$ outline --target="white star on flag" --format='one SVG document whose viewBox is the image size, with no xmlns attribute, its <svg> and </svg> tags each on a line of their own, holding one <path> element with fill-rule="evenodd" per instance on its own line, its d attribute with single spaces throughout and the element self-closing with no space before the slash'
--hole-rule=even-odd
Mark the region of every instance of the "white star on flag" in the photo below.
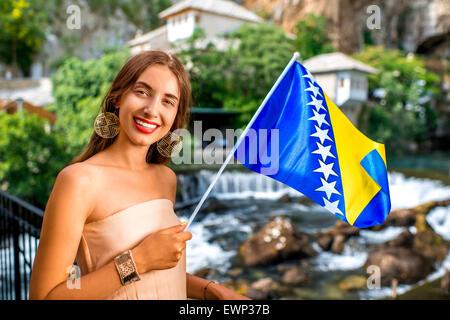
<svg viewBox="0 0 450 320">
<path fill-rule="evenodd" d="M 322 145 L 326 139 L 327 140 L 333 141 L 328 135 L 328 129 L 323 130 L 321 129 L 316 125 L 315 126 L 316 132 L 310 135 L 311 136 L 319 138 L 321 142 Z"/>
<path fill-rule="evenodd" d="M 339 191 L 336 190 L 335 185 L 337 181 L 334 181 L 329 183 L 321 177 L 320 178 L 322 183 L 322 187 L 315 189 L 315 191 L 321 191 L 326 193 L 328 199 L 330 199 L 330 198 L 332 194 L 336 194 L 341 195 L 339 192 Z"/>
<path fill-rule="evenodd" d="M 303 77 L 309 78 L 313 84 L 314 82 L 315 84 L 315 80 L 309 71 L 310 70 L 308 70 L 305 68 L 307 74 L 302 76 Z"/>
<path fill-rule="evenodd" d="M 334 162 L 327 164 L 326 164 L 319 159 L 318 162 L 319 160 L 320 167 L 312 171 L 317 172 L 319 172 L 324 174 L 325 180 L 328 180 L 328 177 L 331 175 L 338 176 L 333 170 L 333 168 Z"/>
<path fill-rule="evenodd" d="M 314 97 L 318 97 L 317 96 L 318 93 L 321 97 L 322 96 L 319 90 L 319 88 L 312 83 L 308 81 L 308 83 L 310 86 L 306 89 L 304 90 L 307 91 L 311 91 L 313 93 Z"/>
<path fill-rule="evenodd" d="M 325 120 L 326 114 L 324 113 L 319 113 L 317 112 L 313 109 L 314 116 L 308 119 L 309 120 L 313 120 L 317 122 L 319 126 L 320 127 L 321 127 L 323 123 L 324 123 L 328 125 L 330 124 Z"/>
<path fill-rule="evenodd" d="M 316 142 L 318 149 L 317 149 L 314 151 L 311 152 L 315 154 L 320 154 L 324 162 L 326 161 L 327 157 L 330 157 L 335 158 L 335 156 L 330 152 L 331 146 L 332 145 L 326 146 L 321 145 L 319 142 Z"/>
<path fill-rule="evenodd" d="M 325 209 L 326 209 L 333 213 L 334 214 L 338 213 L 342 215 L 342 213 L 340 209 L 338 208 L 339 200 L 337 200 L 333 202 L 328 201 L 326 198 L 323 198 L 324 202 L 325 206 L 324 204 Z"/>
<path fill-rule="evenodd" d="M 313 96 L 311 96 L 312 100 L 312 101 L 307 103 L 307 105 L 312 105 L 317 109 L 315 110 L 320 111 L 320 109 L 322 109 L 326 111 L 325 107 L 322 104 L 323 100 L 317 99 Z"/>
</svg>

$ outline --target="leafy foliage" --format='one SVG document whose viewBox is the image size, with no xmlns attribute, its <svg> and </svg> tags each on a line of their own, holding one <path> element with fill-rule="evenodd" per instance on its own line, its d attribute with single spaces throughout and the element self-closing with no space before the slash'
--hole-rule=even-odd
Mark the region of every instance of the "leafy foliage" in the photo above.
<svg viewBox="0 0 450 320">
<path fill-rule="evenodd" d="M 186 41 L 183 45 L 178 47 L 181 51 L 177 55 L 186 67 L 189 73 L 191 83 L 193 98 L 193 102 L 196 107 L 215 108 L 219 108 L 223 107 L 223 102 L 229 92 L 228 85 L 228 81 L 230 74 L 228 68 L 231 63 L 230 56 L 218 50 L 214 44 L 206 40 L 206 35 L 203 29 L 197 28 L 194 32 L 193 36 Z"/>
<path fill-rule="evenodd" d="M 33 56 L 38 53 L 46 37 L 45 30 L 50 21 L 50 13 L 54 11 L 56 4 L 56 0 L 2 0 L 0 3 L 0 58 L 1 62 L 11 65 L 15 68 L 19 67 L 27 73 L 31 65 Z"/>
<path fill-rule="evenodd" d="M 262 23 L 255 25 L 245 24 L 235 32 L 230 35 L 230 38 L 237 39 L 239 44 L 236 49 L 229 51 L 234 62 L 232 72 L 232 93 L 241 95 L 247 99 L 262 99 L 270 89 L 288 62 L 291 58 L 294 51 L 292 40 L 288 38 L 283 30 L 277 27 Z"/>
<path fill-rule="evenodd" d="M 325 17 L 316 15 L 311 13 L 304 18 L 298 21 L 294 28 L 294 33 L 296 37 L 295 42 L 295 47 L 300 54 L 302 59 L 305 60 L 316 55 L 332 52 L 335 51 L 327 34 L 327 21 Z"/>
<path fill-rule="evenodd" d="M 31 114 L 24 110 L 13 114 L 8 114 L 0 111 L 0 188 L 42 208 L 44 208 L 56 176 L 58 172 L 68 160 L 64 150 L 64 140 L 61 136 L 51 133 L 45 132 L 45 125 L 48 125 L 47 120 L 39 117 L 35 114 Z"/>
<path fill-rule="evenodd" d="M 92 133 L 94 120 L 100 109 L 101 101 L 104 95 L 107 91 L 118 71 L 124 63 L 129 54 L 128 50 L 120 49 L 104 55 L 102 58 L 83 61 L 74 57 L 67 59 L 52 78 L 53 86 L 53 94 L 55 101 L 52 105 L 48 106 L 49 110 L 56 113 L 58 119 L 55 130 L 67 139 L 67 153 L 73 156 L 80 152 L 87 143 Z"/>
<path fill-rule="evenodd" d="M 422 60 L 418 56 L 407 55 L 401 51 L 369 46 L 361 53 L 354 55 L 355 58 L 377 68 L 379 73 L 369 76 L 369 92 L 380 92 L 381 94 L 372 97 L 377 103 L 369 112 L 369 135 L 376 140 L 388 144 L 387 150 L 396 153 L 408 151 L 414 144 L 420 146 L 428 140 L 428 136 L 436 126 L 436 115 L 429 102 L 438 91 L 437 85 L 439 78 L 436 74 L 426 69 Z"/>
<path fill-rule="evenodd" d="M 228 42 L 226 50 L 219 50 L 215 44 L 207 40 L 205 32 L 201 29 L 197 29 L 192 37 L 184 45 L 179 47 L 181 51 L 179 55 L 189 72 L 193 91 L 194 104 L 198 107 L 217 107 L 229 110 L 235 110 L 243 112 L 236 124 L 237 128 L 245 125 L 256 110 L 259 104 L 270 89 L 285 66 L 292 56 L 293 52 L 292 40 L 288 38 L 282 30 L 274 26 L 262 23 L 256 25 L 244 24 L 236 31 L 223 37 Z"/>
<path fill-rule="evenodd" d="M 158 18 L 158 13 L 169 7 L 172 4 L 170 0 L 135 0 L 131 1 L 123 1 L 121 7 L 123 11 L 129 20 L 137 26 L 145 30 L 155 28 L 159 26 L 163 23 L 161 19 Z"/>
</svg>

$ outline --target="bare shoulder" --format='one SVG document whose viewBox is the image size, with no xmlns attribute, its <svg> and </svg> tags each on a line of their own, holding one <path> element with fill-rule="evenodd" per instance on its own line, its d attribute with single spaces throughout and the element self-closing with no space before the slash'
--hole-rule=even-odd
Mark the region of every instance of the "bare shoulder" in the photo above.
<svg viewBox="0 0 450 320">
<path fill-rule="evenodd" d="M 60 182 L 64 182 L 64 184 L 68 184 L 70 186 L 81 186 L 89 184 L 93 188 L 92 184 L 97 180 L 98 175 L 97 170 L 93 166 L 80 163 L 74 163 L 63 168 L 57 175 L 56 180 Z"/>
<path fill-rule="evenodd" d="M 52 193 L 59 195 L 63 194 L 71 198 L 81 200 L 80 202 L 84 204 L 83 206 L 87 209 L 93 206 L 97 188 L 98 182 L 100 175 L 94 166 L 88 165 L 81 163 L 76 163 L 64 167 L 58 174 L 56 178 Z"/>
</svg>

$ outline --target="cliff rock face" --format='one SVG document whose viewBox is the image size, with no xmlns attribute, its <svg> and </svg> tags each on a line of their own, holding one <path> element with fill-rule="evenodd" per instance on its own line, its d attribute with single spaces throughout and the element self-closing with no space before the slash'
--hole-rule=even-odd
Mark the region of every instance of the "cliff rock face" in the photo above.
<svg viewBox="0 0 450 320">
<path fill-rule="evenodd" d="M 138 27 L 129 21 L 122 10 L 117 9 L 113 14 L 104 14 L 100 11 L 92 11 L 85 0 L 76 0 L 72 1 L 64 0 L 59 9 L 56 16 L 52 17 L 52 21 L 48 31 L 47 39 L 40 53 L 34 60 L 42 64 L 43 72 L 44 76 L 49 75 L 51 63 L 59 59 L 63 56 L 70 55 L 78 56 L 82 59 L 99 58 L 102 54 L 102 46 L 125 45 L 127 41 L 131 40 L 138 29 Z M 66 10 L 71 5 L 77 5 L 80 11 L 80 29 L 68 29 L 67 22 L 74 13 L 73 11 L 67 12 Z"/>
<path fill-rule="evenodd" d="M 426 52 L 438 50 L 440 54 L 449 55 L 450 21 L 450 1 L 446 0 L 247 0 L 242 3 L 247 8 L 253 10 L 272 22 L 282 27 L 288 32 L 292 32 L 296 22 L 310 13 L 324 16 L 328 19 L 329 33 L 335 47 L 340 51 L 347 53 L 353 53 L 360 49 L 364 41 L 363 35 L 365 30 L 370 34 L 374 44 L 382 44 L 389 48 L 401 48 L 409 52 L 421 51 Z M 367 20 L 373 12 L 366 13 L 369 5 L 377 5 L 380 10 L 380 29 L 367 30 Z"/>
<path fill-rule="evenodd" d="M 364 31 L 368 32 L 374 44 L 382 44 L 389 48 L 401 48 L 409 52 L 415 52 L 437 54 L 442 57 L 450 56 L 450 0 L 243 0 L 234 0 L 247 8 L 254 11 L 266 20 L 282 27 L 290 34 L 297 21 L 312 13 L 325 16 L 328 21 L 329 33 L 335 47 L 345 53 L 352 53 L 358 51 L 364 43 Z M 101 56 L 101 45 L 122 45 L 132 39 L 139 27 L 132 23 L 125 15 L 123 11 L 118 9 L 113 13 L 105 14 L 100 10 L 94 13 L 89 7 L 86 0 L 64 0 L 61 10 L 52 20 L 52 24 L 48 31 L 48 38 L 41 53 L 36 57 L 35 61 L 41 63 L 44 75 L 48 75 L 51 63 L 65 55 L 75 55 L 85 59 Z M 81 28 L 73 30 L 67 28 L 66 23 L 69 16 L 65 9 L 71 4 L 79 5 L 81 13 Z M 381 29 L 367 30 L 367 20 L 372 13 L 366 13 L 369 5 L 377 5 L 380 9 Z"/>
</svg>

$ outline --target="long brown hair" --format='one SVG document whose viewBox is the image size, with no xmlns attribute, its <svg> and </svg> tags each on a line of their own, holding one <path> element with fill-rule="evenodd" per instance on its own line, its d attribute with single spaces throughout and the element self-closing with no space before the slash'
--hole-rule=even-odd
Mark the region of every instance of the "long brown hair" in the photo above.
<svg viewBox="0 0 450 320">
<path fill-rule="evenodd" d="M 170 130 L 172 131 L 184 127 L 188 120 L 191 103 L 191 89 L 188 75 L 181 62 L 173 55 L 160 51 L 145 51 L 128 59 L 116 76 L 111 86 L 102 101 L 100 108 L 102 112 L 111 112 L 116 114 L 117 109 L 113 106 L 120 100 L 122 96 L 137 80 L 146 68 L 154 64 L 160 64 L 168 67 L 177 78 L 180 91 L 180 95 L 178 111 L 173 124 Z M 94 130 L 86 149 L 72 160 L 70 164 L 83 161 L 87 159 L 111 145 L 117 137 L 107 139 L 100 137 Z M 170 158 L 165 157 L 156 151 L 156 142 L 149 146 L 146 156 L 146 162 L 151 163 L 160 163 L 165 164 L 169 162 Z"/>
</svg>

